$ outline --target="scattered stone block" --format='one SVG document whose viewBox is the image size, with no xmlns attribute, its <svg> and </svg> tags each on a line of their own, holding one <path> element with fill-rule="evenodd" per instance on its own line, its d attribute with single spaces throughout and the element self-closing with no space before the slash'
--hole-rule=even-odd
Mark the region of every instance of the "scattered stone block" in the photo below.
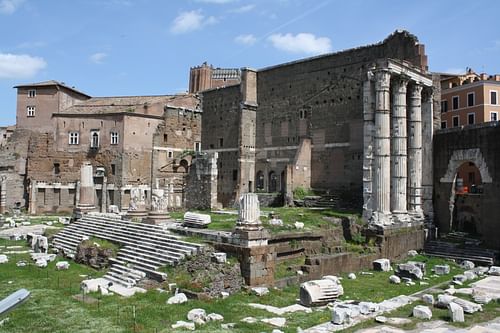
<svg viewBox="0 0 500 333">
<path fill-rule="evenodd" d="M 225 318 L 221 315 L 216 313 L 211 313 L 206 316 L 207 321 L 223 321 L 224 319 Z"/>
<path fill-rule="evenodd" d="M 227 292 L 222 291 L 220 294 L 222 299 L 225 299 L 231 295 Z"/>
<path fill-rule="evenodd" d="M 347 279 L 355 280 L 357 278 L 355 274 L 356 273 L 349 273 L 347 277 L 349 278 Z"/>
<path fill-rule="evenodd" d="M 453 302 L 456 297 L 449 295 L 445 294 L 441 294 L 437 296 L 436 307 L 441 308 L 447 308 L 449 303 Z"/>
<path fill-rule="evenodd" d="M 213 261 L 217 263 L 226 263 L 227 261 L 227 254 L 223 252 L 215 252 L 211 254 L 212 260 Z"/>
<path fill-rule="evenodd" d="M 170 326 L 174 329 L 185 329 L 193 331 L 195 330 L 195 324 L 192 322 L 178 321 Z"/>
<path fill-rule="evenodd" d="M 184 222 L 183 224 L 190 227 L 200 228 L 204 228 L 208 226 L 211 222 L 211 216 L 207 214 L 203 214 L 191 212 L 186 212 L 184 215 Z"/>
<path fill-rule="evenodd" d="M 421 281 L 420 280 L 419 285 L 424 286 L 429 285 L 429 283 L 427 282 Z"/>
<path fill-rule="evenodd" d="M 25 267 L 27 264 L 27 262 L 22 260 L 20 262 L 19 260 L 16 264 L 17 267 Z"/>
<path fill-rule="evenodd" d="M 474 269 L 475 265 L 472 261 L 466 260 L 464 261 L 460 264 L 460 267 L 464 269 L 465 270 L 469 270 Z"/>
<path fill-rule="evenodd" d="M 361 302 L 358 304 L 360 313 L 364 315 L 372 313 L 380 311 L 379 310 L 379 306 L 377 303 L 369 302 Z"/>
<path fill-rule="evenodd" d="M 299 271 L 296 271 L 296 273 L 299 277 L 300 276 L 304 275 L 304 272 L 301 270 L 297 270 Z"/>
<path fill-rule="evenodd" d="M 284 333 L 284 332 L 278 329 L 272 329 L 274 330 L 270 333 Z"/>
<path fill-rule="evenodd" d="M 397 265 L 396 274 L 397 276 L 410 278 L 413 280 L 421 280 L 423 277 L 423 273 L 421 269 L 416 265 L 412 263 L 405 263 Z"/>
<path fill-rule="evenodd" d="M 486 275 L 484 274 L 488 273 L 489 268 L 487 267 L 481 266 L 477 266 L 479 267 L 475 267 L 473 271 L 477 274 L 475 275 L 481 276 Z"/>
<path fill-rule="evenodd" d="M 457 281 L 461 283 L 462 284 L 467 281 L 467 276 L 463 274 L 461 274 L 453 276 L 453 280 L 454 282 Z"/>
<path fill-rule="evenodd" d="M 453 285 L 450 285 L 448 289 L 444 290 L 445 294 L 452 295 L 454 295 L 456 292 L 456 290 Z"/>
<path fill-rule="evenodd" d="M 226 330 L 234 328 L 235 324 L 236 323 L 223 323 L 222 325 L 221 323 L 221 328 L 223 329 L 227 329 Z"/>
<path fill-rule="evenodd" d="M 253 317 L 246 317 L 244 318 L 240 321 L 247 323 L 256 323 L 257 321 L 257 319 Z"/>
<path fill-rule="evenodd" d="M 48 267 L 47 266 L 47 261 L 45 259 L 41 258 L 39 259 L 35 262 L 35 264 L 36 266 L 42 268 Z"/>
<path fill-rule="evenodd" d="M 438 275 L 446 275 L 450 273 L 450 266 L 448 265 L 435 265 L 433 269 L 434 273 Z"/>
<path fill-rule="evenodd" d="M 432 312 L 430 308 L 426 306 L 418 305 L 413 308 L 413 315 L 415 318 L 424 319 L 430 320 L 432 317 Z"/>
<path fill-rule="evenodd" d="M 473 280 L 477 278 L 477 277 L 476 273 L 472 270 L 466 270 L 468 271 L 464 271 L 463 275 L 468 279 L 466 280 Z"/>
<path fill-rule="evenodd" d="M 313 280 L 305 282 L 300 285 L 300 303 L 305 306 L 313 306 L 324 305 L 335 300 L 344 293 L 343 287 L 337 277 L 330 277 L 326 276 L 319 280 Z"/>
<path fill-rule="evenodd" d="M 434 304 L 434 296 L 431 294 L 426 294 L 422 295 L 422 301 L 427 304 L 432 305 Z"/>
<path fill-rule="evenodd" d="M 304 223 L 296 221 L 294 224 L 295 228 L 298 230 L 300 230 L 304 228 Z"/>
<path fill-rule="evenodd" d="M 283 226 L 283 221 L 281 219 L 277 218 L 273 218 L 269 220 L 269 224 L 275 226 Z"/>
<path fill-rule="evenodd" d="M 418 255 L 418 252 L 415 250 L 409 250 L 407 254 L 409 258 L 410 257 L 414 257 Z"/>
<path fill-rule="evenodd" d="M 413 261 L 409 261 L 406 263 L 411 264 L 412 264 L 416 266 L 421 270 L 424 275 L 425 275 L 426 271 L 426 264 L 423 262 Z"/>
<path fill-rule="evenodd" d="M 390 283 L 396 284 L 400 284 L 401 283 L 401 279 L 399 277 L 395 275 L 391 275 L 389 278 Z"/>
<path fill-rule="evenodd" d="M 387 318 L 387 323 L 393 325 L 404 325 L 408 324 L 412 322 L 411 320 L 407 318 L 402 318 L 395 317 L 391 318 Z"/>
<path fill-rule="evenodd" d="M 271 325 L 277 327 L 284 327 L 286 324 L 286 318 L 280 317 L 277 317 L 273 318 L 265 318 L 260 321 Z"/>
<path fill-rule="evenodd" d="M 385 323 L 387 322 L 387 318 L 384 316 L 376 316 L 375 319 L 376 322 L 381 323 Z"/>
<path fill-rule="evenodd" d="M 464 315 L 464 311 L 462 307 L 457 304 L 453 302 L 452 302 L 448 304 L 448 312 L 452 322 L 464 322 L 465 320 Z"/>
<path fill-rule="evenodd" d="M 385 259 L 378 259 L 373 261 L 373 269 L 376 271 L 382 271 L 386 272 L 391 270 L 390 261 L 391 260 L 387 259 L 383 258 Z"/>
<path fill-rule="evenodd" d="M 206 322 L 207 318 L 206 312 L 204 309 L 196 308 L 191 310 L 190 310 L 187 315 L 187 319 L 194 322 L 198 324 L 203 324 Z"/>
<path fill-rule="evenodd" d="M 1 254 L 0 257 L 0 264 L 8 263 L 8 259 L 7 255 Z"/>
<path fill-rule="evenodd" d="M 462 307 L 465 313 L 473 313 L 478 311 L 482 311 L 482 306 L 479 304 L 469 301 L 460 298 L 456 298 L 452 301 Z"/>
<path fill-rule="evenodd" d="M 169 283 L 168 285 L 168 289 L 171 293 L 171 291 L 176 289 L 177 288 L 177 284 L 175 283 Z"/>
<path fill-rule="evenodd" d="M 350 311 L 348 308 L 337 306 L 335 306 L 332 310 L 332 323 L 334 324 L 341 325 L 350 320 Z"/>
<path fill-rule="evenodd" d="M 56 269 L 59 270 L 65 270 L 69 269 L 69 265 L 70 266 L 69 262 L 65 261 L 61 261 L 56 263 Z"/>
<path fill-rule="evenodd" d="M 498 266 L 491 266 L 488 271 L 488 274 L 491 275 L 496 276 L 500 276 L 500 267 Z"/>
<path fill-rule="evenodd" d="M 251 290 L 254 294 L 260 297 L 261 296 L 263 296 L 269 293 L 269 289 L 266 287 L 255 287 L 251 288 Z"/>
<path fill-rule="evenodd" d="M 184 303 L 188 301 L 187 296 L 183 293 L 179 293 L 171 297 L 167 300 L 167 304 L 180 304 Z"/>
</svg>

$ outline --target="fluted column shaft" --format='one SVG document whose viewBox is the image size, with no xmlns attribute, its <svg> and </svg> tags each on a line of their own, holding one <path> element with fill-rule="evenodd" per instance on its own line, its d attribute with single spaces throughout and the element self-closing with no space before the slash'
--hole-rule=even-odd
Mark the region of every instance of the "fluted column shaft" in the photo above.
<svg viewBox="0 0 500 333">
<path fill-rule="evenodd" d="M 374 145 L 373 186 L 374 202 L 374 210 L 379 217 L 379 223 L 384 223 L 384 221 L 380 221 L 380 217 L 386 215 L 390 215 L 390 95 L 389 91 L 390 85 L 390 73 L 384 70 L 376 71 L 375 94 L 375 122 Z"/>
<path fill-rule="evenodd" d="M 363 152 L 363 197 L 364 201 L 363 206 L 363 216 L 365 220 L 369 220 L 371 218 L 373 209 L 373 186 L 372 182 L 373 162 L 373 148 L 374 140 L 373 136 L 374 124 L 374 85 L 371 79 L 372 74 L 370 72 L 368 80 L 365 81 L 363 85 L 363 101 L 364 127 L 363 134 L 364 132 L 363 145 L 364 143 Z"/>
<path fill-rule="evenodd" d="M 406 100 L 408 80 L 402 76 L 393 81 L 393 94 L 392 125 L 391 148 L 392 153 L 391 158 L 391 168 L 392 172 L 391 181 L 391 210 L 393 214 L 399 215 L 407 213 L 407 119 Z"/>
<path fill-rule="evenodd" d="M 421 101 L 422 85 L 414 84 L 410 86 L 409 116 L 410 114 L 409 125 L 408 154 L 408 180 L 409 202 L 408 208 L 410 213 L 420 215 L 422 214 L 421 201 L 422 168 L 422 116 Z"/>
</svg>

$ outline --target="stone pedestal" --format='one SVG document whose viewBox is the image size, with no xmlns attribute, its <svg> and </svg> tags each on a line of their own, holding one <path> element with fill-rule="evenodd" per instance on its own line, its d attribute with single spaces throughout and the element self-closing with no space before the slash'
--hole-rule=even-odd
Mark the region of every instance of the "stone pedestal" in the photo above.
<svg viewBox="0 0 500 333">
<path fill-rule="evenodd" d="M 239 217 L 237 223 L 236 230 L 253 231 L 259 231 L 263 229 L 262 224 L 260 220 L 260 206 L 257 194 L 251 193 L 246 193 L 241 196 L 239 202 Z"/>
<path fill-rule="evenodd" d="M 79 199 L 77 206 L 75 210 L 75 217 L 78 219 L 85 213 L 95 210 L 95 190 L 93 176 L 93 169 L 92 165 L 88 162 L 84 162 L 81 167 L 80 176 Z"/>
<path fill-rule="evenodd" d="M 255 247 L 264 246 L 268 245 L 268 241 L 269 235 L 268 231 L 263 229 L 259 230 L 247 231 L 249 230 L 236 229 L 232 236 L 239 238 L 239 245 L 246 247 Z"/>
<path fill-rule="evenodd" d="M 148 214 L 147 218 L 143 220 L 144 223 L 151 224 L 158 224 L 166 222 L 170 220 L 170 217 L 168 213 L 168 204 L 167 191 L 158 188 L 153 190 L 152 191 L 151 210 Z"/>
<path fill-rule="evenodd" d="M 137 220 L 141 221 L 148 216 L 148 212 L 146 211 L 146 207 L 145 194 L 143 189 L 137 188 L 133 188 L 131 191 L 131 197 L 126 217 L 131 220 Z"/>
</svg>

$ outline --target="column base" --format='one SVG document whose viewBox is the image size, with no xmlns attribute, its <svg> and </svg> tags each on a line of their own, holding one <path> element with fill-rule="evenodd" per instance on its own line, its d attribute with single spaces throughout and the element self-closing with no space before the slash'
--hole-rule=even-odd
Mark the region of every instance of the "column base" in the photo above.
<svg viewBox="0 0 500 333">
<path fill-rule="evenodd" d="M 259 230 L 250 230 L 236 229 L 232 235 L 239 239 L 239 246 L 250 247 L 267 246 L 268 244 L 269 232 L 263 229 Z"/>
<path fill-rule="evenodd" d="M 408 214 L 408 212 L 404 211 L 393 211 L 392 214 L 392 219 L 394 223 L 407 223 L 412 221 L 412 219 Z"/>
<path fill-rule="evenodd" d="M 158 225 L 166 222 L 170 222 L 171 220 L 170 215 L 166 212 L 149 212 L 147 217 L 142 220 L 142 223 Z"/>
<path fill-rule="evenodd" d="M 79 219 L 81 219 L 83 215 L 90 212 L 94 212 L 96 211 L 96 207 L 92 205 L 79 205 L 74 209 L 73 214 L 74 218 L 78 220 Z"/>
<path fill-rule="evenodd" d="M 391 213 L 386 213 L 375 211 L 374 211 L 371 217 L 370 222 L 371 224 L 383 226 L 386 225 L 391 225 L 393 222 Z"/>
<path fill-rule="evenodd" d="M 128 211 L 126 215 L 126 218 L 130 220 L 141 222 L 142 220 L 148 216 L 148 212 L 146 211 L 141 211 L 137 210 L 135 211 Z"/>
</svg>

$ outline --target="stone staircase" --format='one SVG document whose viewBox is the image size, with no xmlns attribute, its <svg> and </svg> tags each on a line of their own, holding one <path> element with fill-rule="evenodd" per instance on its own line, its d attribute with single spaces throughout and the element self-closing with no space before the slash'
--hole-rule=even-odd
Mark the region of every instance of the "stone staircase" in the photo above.
<svg viewBox="0 0 500 333">
<path fill-rule="evenodd" d="M 479 247 L 480 242 L 476 239 L 468 237 L 468 235 L 464 233 L 455 233 L 457 232 L 444 235 L 440 240 L 433 240 L 425 242 L 424 250 L 425 254 L 432 256 L 440 257 L 458 260 L 469 260 L 477 264 L 488 265 L 494 265 L 498 257 L 499 252 L 494 250 Z"/>
<path fill-rule="evenodd" d="M 179 236 L 172 235 L 161 226 L 136 223 L 120 219 L 104 214 L 88 213 L 83 218 L 67 226 L 61 231 L 55 235 L 52 243 L 53 247 L 58 249 L 70 257 L 74 257 L 79 243 L 84 239 L 94 237 L 110 241 L 119 244 L 121 247 L 117 254 L 116 258 L 109 258 L 112 264 L 104 278 L 115 284 L 130 288 L 146 276 L 158 280 L 163 280 L 167 274 L 158 271 L 159 267 L 167 265 L 175 265 L 187 256 L 195 254 L 202 249 L 202 245 L 182 241 Z"/>
</svg>

